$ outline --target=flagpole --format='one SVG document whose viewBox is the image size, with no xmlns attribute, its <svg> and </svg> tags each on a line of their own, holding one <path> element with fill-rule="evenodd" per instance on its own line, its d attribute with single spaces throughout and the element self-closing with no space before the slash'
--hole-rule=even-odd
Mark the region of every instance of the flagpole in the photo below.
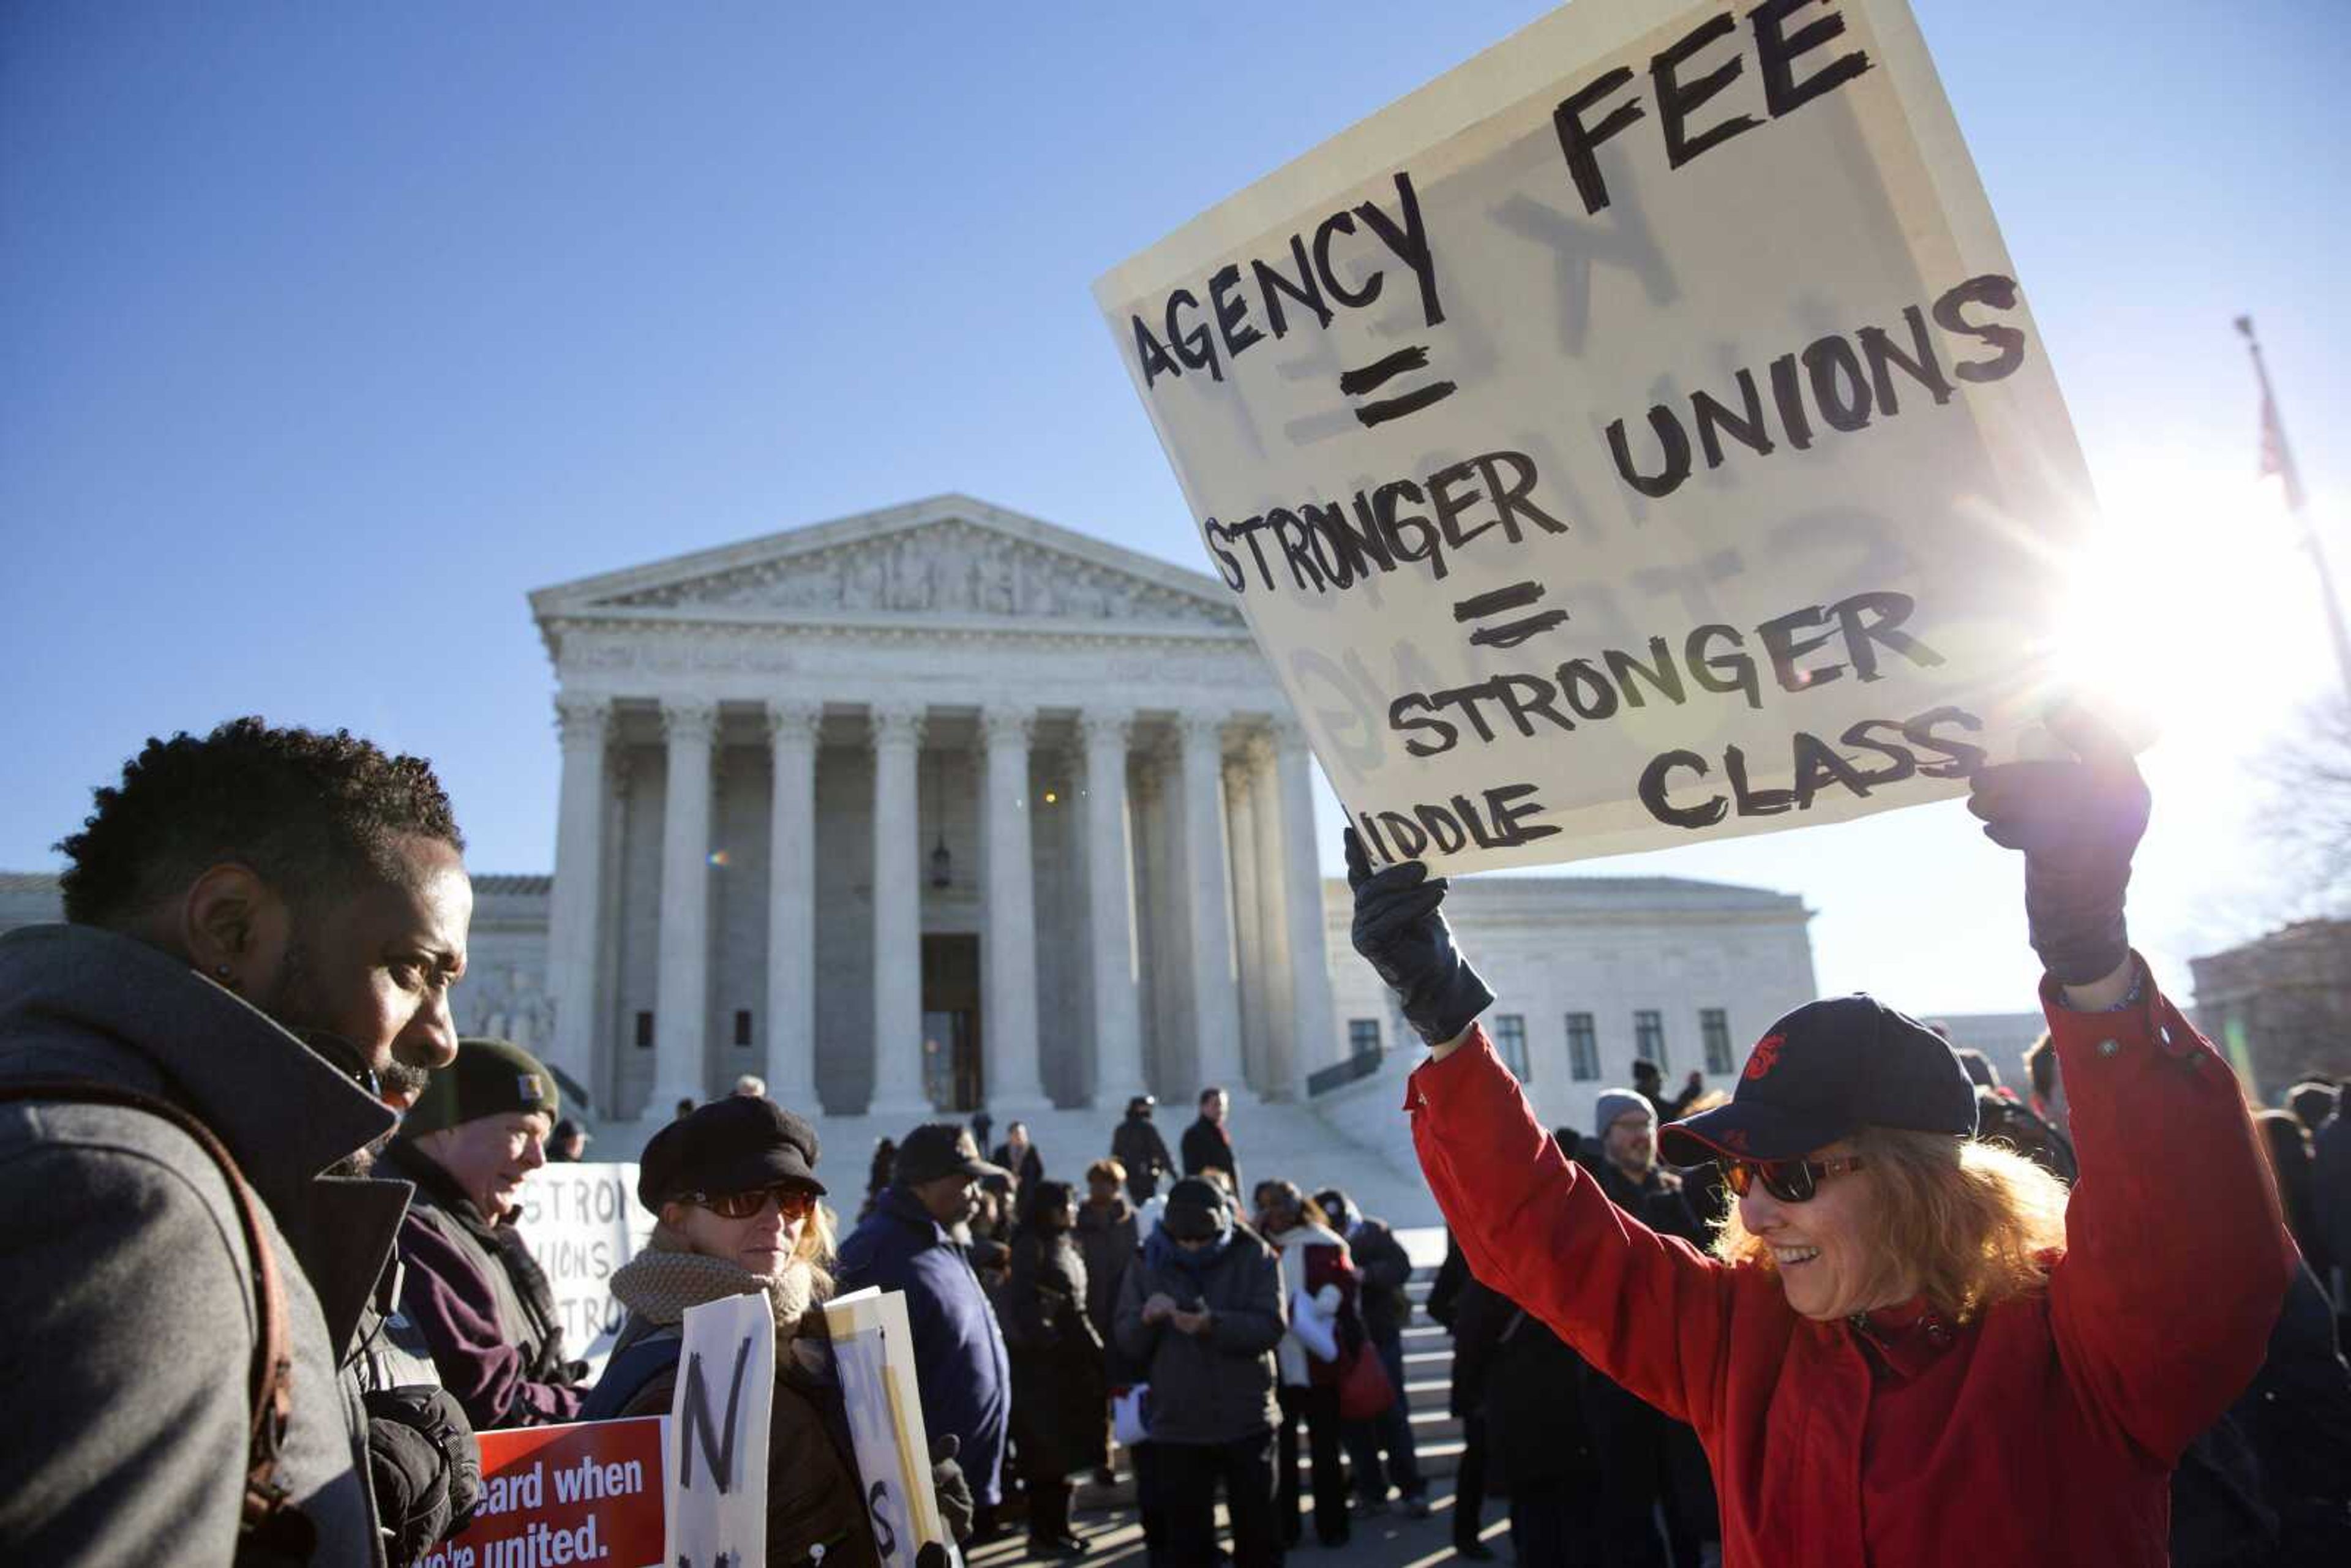
<svg viewBox="0 0 2351 1568">
<path fill-rule="evenodd" d="M 2264 473 L 2274 467 L 2283 479 L 2288 509 L 2301 528 L 2302 541 L 2314 563 L 2329 623 L 2333 644 L 2346 696 L 2351 698 L 2351 638 L 2321 542 L 2307 516 L 2304 496 L 2267 373 L 2264 358 L 2250 315 L 2237 316 L 2234 326 L 2247 340 L 2263 402 Z"/>
</svg>

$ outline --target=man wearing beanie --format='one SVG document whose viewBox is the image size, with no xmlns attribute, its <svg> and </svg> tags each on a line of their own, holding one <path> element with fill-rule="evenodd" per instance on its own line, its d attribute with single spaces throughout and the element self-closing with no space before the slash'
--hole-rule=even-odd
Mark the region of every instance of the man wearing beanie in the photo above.
<svg viewBox="0 0 2351 1568">
<path fill-rule="evenodd" d="M 566 1361 L 559 1321 L 549 1284 L 508 1219 L 523 1179 L 545 1161 L 544 1146 L 560 1106 L 555 1078 L 532 1054 L 505 1040 L 462 1039 L 455 1063 L 434 1073 L 383 1158 L 382 1170 L 415 1183 L 416 1190 L 399 1236 L 399 1254 L 405 1275 L 401 1299 L 405 1315 L 423 1332 L 444 1385 L 457 1397 L 477 1430 L 559 1423 L 576 1419 L 585 1395 L 583 1364 Z"/>
<path fill-rule="evenodd" d="M 1697 1560 L 1700 1542 L 1711 1529 L 1715 1507 L 1709 1474 L 1692 1427 L 1667 1416 L 1594 1369 L 1588 1369 L 1583 1386 L 1583 1411 L 1597 1476 L 1600 1560 L 1604 1563 L 1646 1562 L 1655 1552 L 1656 1511 L 1661 1509 L 1676 1560 Z M 1683 1193 L 1680 1178 L 1657 1164 L 1658 1124 L 1651 1096 L 1638 1089 L 1611 1088 L 1602 1092 L 1594 1103 L 1593 1137 L 1582 1143 L 1579 1157 L 1612 1201 L 1656 1231 L 1704 1249 L 1710 1238 Z"/>
</svg>

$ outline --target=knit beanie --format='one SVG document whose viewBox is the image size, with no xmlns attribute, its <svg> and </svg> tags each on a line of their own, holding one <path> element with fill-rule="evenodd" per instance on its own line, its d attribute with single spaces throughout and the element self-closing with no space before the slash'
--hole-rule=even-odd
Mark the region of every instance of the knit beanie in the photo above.
<svg viewBox="0 0 2351 1568">
<path fill-rule="evenodd" d="M 554 1075 L 531 1053 L 508 1041 L 485 1039 L 460 1040 L 456 1059 L 450 1066 L 434 1071 L 415 1103 L 404 1114 L 397 1135 L 407 1140 L 486 1116 L 513 1113 L 543 1113 L 551 1119 L 559 1114 L 559 1094 Z"/>
<path fill-rule="evenodd" d="M 1595 1134 L 1604 1136 L 1615 1120 L 1635 1111 L 1655 1121 L 1655 1109 L 1648 1100 L 1632 1090 L 1613 1088 L 1601 1092 L 1595 1102 Z"/>
</svg>

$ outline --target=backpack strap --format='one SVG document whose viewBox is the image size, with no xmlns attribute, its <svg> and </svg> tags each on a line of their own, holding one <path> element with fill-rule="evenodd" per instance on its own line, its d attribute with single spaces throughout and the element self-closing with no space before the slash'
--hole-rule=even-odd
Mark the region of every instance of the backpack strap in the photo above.
<svg viewBox="0 0 2351 1568">
<path fill-rule="evenodd" d="M 577 1420 L 593 1421 L 617 1418 L 630 1401 L 664 1371 L 676 1364 L 684 1351 L 682 1333 L 673 1328 L 650 1333 L 612 1354 L 602 1375 L 586 1398 Z"/>
<path fill-rule="evenodd" d="M 249 1373 L 250 1419 L 247 1469 L 239 1521 L 246 1535 L 269 1549 L 305 1561 L 315 1543 L 315 1528 L 275 1476 L 292 1410 L 291 1365 L 284 1283 L 261 1216 L 258 1198 L 217 1136 L 191 1113 L 165 1100 L 127 1087 L 89 1080 L 52 1079 L 0 1082 L 0 1103 L 29 1101 L 109 1104 L 138 1111 L 171 1124 L 188 1135 L 218 1168 L 234 1200 L 256 1287 L 258 1326 Z"/>
</svg>

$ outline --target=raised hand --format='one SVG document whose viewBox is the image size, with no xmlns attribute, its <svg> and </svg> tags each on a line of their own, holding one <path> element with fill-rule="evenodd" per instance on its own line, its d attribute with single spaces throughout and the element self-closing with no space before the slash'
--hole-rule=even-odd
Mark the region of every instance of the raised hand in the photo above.
<svg viewBox="0 0 2351 1568">
<path fill-rule="evenodd" d="M 1352 931 L 1353 945 L 1400 998 L 1406 1021 L 1434 1048 L 1457 1040 L 1494 998 L 1479 976 L 1456 949 L 1440 907 L 1447 884 L 1445 879 L 1431 879 L 1424 863 L 1403 862 L 1374 874 L 1359 835 L 1350 827 L 1344 838 L 1349 880 L 1355 904 Z"/>
<path fill-rule="evenodd" d="M 2124 907 L 2133 853 L 2148 823 L 2151 799 L 2126 742 L 2105 723 L 2081 708 L 2069 706 L 2053 713 L 2046 721 L 2051 735 L 2076 755 L 2070 760 L 2032 760 L 1980 768 L 1971 778 L 1970 812 L 1983 821 L 1988 838 L 2025 856 L 2025 901 L 2031 942 L 2049 974 L 2068 988 L 2085 986 L 2116 974 L 2130 956 Z"/>
</svg>

